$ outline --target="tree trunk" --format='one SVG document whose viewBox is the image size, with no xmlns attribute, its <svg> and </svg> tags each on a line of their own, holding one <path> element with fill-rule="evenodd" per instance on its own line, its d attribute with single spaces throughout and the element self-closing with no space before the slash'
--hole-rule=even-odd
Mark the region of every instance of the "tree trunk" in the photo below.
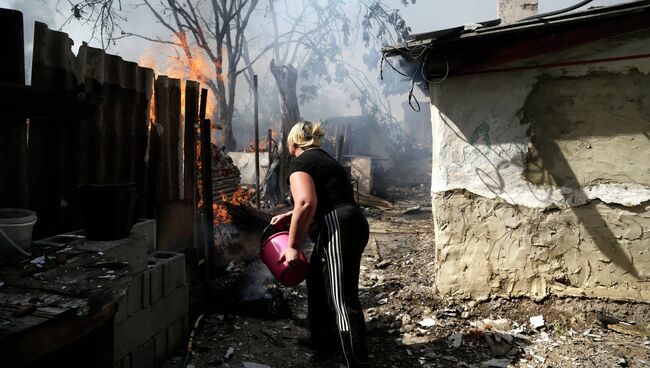
<svg viewBox="0 0 650 368">
<path fill-rule="evenodd" d="M 279 170 L 279 179 L 278 177 L 280 193 L 283 198 L 289 190 L 287 182 L 287 171 L 290 158 L 286 143 L 288 134 L 293 125 L 300 120 L 300 113 L 296 89 L 298 76 L 297 71 L 291 64 L 276 66 L 273 59 L 270 64 L 270 70 L 275 79 L 280 95 L 280 102 L 282 121 L 281 134 L 282 138 L 279 144 L 279 155 L 280 159 Z"/>
</svg>

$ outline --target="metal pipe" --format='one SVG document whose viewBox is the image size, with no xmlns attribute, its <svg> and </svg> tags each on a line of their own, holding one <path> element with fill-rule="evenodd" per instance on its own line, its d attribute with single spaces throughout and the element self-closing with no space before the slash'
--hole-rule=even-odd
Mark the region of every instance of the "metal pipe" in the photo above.
<svg viewBox="0 0 650 368">
<path fill-rule="evenodd" d="M 573 5 L 562 9 L 550 12 L 535 15 L 524 18 L 519 20 L 518 22 L 522 22 L 525 21 L 538 19 L 556 15 L 564 13 L 581 7 L 593 1 L 594 0 L 585 0 Z"/>
<path fill-rule="evenodd" d="M 267 132 L 267 143 L 268 163 L 267 163 L 269 171 L 272 163 L 273 154 L 272 156 L 272 153 L 273 146 L 272 143 L 273 143 L 272 138 L 272 129 L 269 128 Z M 268 176 L 268 171 L 267 174 Z"/>
<path fill-rule="evenodd" d="M 259 130 L 258 107 L 258 81 L 256 73 L 253 77 L 254 101 L 254 118 L 255 154 L 255 164 L 256 196 L 256 207 L 259 211 L 260 207 L 260 173 L 259 150 Z"/>
</svg>

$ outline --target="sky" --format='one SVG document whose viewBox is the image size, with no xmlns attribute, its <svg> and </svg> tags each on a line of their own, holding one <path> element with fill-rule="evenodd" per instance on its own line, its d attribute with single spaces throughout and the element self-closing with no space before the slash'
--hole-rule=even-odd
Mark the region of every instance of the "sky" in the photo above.
<svg viewBox="0 0 650 368">
<path fill-rule="evenodd" d="M 417 0 L 416 4 L 403 7 L 400 0 L 385 0 L 386 4 L 400 9 L 403 17 L 412 29 L 412 33 L 422 33 L 469 23 L 497 18 L 497 0 L 464 0 L 460 1 L 438 0 Z M 0 7 L 16 9 L 22 11 L 24 16 L 26 46 L 31 45 L 31 40 L 34 21 L 44 22 L 52 29 L 59 29 L 65 21 L 65 16 L 69 13 L 70 3 L 79 0 L 0 0 Z M 129 9 L 127 30 L 151 34 L 160 31 L 160 27 L 145 8 Z M 126 39 L 111 48 L 111 52 L 119 55 L 128 60 L 137 61 L 144 49 L 151 48 L 151 44 L 145 41 L 134 39 Z M 83 41 L 90 41 L 91 46 L 100 46 L 97 41 L 90 40 L 91 31 L 89 26 L 80 24 L 76 22 L 71 22 L 61 29 L 68 33 L 75 43 L 75 51 Z M 540 13 L 556 10 L 580 1 L 554 0 L 539 0 Z M 587 6 L 602 6 L 625 2 L 618 0 L 596 0 Z M 128 0 L 122 2 L 128 4 Z M 26 47 L 27 51 L 32 47 Z"/>
<path fill-rule="evenodd" d="M 388 6 L 400 9 L 402 16 L 415 34 L 493 19 L 497 19 L 497 0 L 464 0 L 460 1 L 440 0 L 417 0 L 415 5 L 403 7 L 400 0 L 383 0 Z M 26 70 L 30 71 L 33 30 L 34 21 L 44 22 L 52 29 L 67 32 L 74 42 L 73 50 L 75 53 L 84 40 L 94 47 L 102 47 L 98 41 L 91 39 L 91 27 L 74 21 L 64 25 L 66 18 L 70 14 L 71 4 L 82 0 L 0 0 L 0 7 L 15 9 L 23 12 L 25 32 Z M 301 108 L 309 114 L 321 116 L 329 114 L 330 116 L 359 114 L 358 106 L 350 103 L 349 96 L 334 87 L 325 87 L 321 98 Z M 109 49 L 110 53 L 118 55 L 129 61 L 140 62 L 144 54 L 156 60 L 167 60 L 172 51 L 157 44 L 134 38 L 128 38 L 119 41 Z M 133 8 L 125 4 L 137 2 L 137 0 L 121 0 L 127 10 L 127 23 L 123 26 L 126 31 L 154 36 L 170 37 L 145 7 Z M 261 11 L 252 18 L 249 28 L 253 33 L 258 32 L 262 41 L 264 36 L 269 34 L 270 20 Z M 268 70 L 269 59 L 261 59 L 255 66 L 256 73 L 260 74 L 261 88 L 273 88 L 272 78 Z M 579 2 L 566 0 L 539 0 L 539 9 L 541 13 L 557 10 Z M 364 49 L 360 43 L 346 51 L 346 57 L 357 62 L 360 67 L 367 69 L 360 60 Z M 397 118 L 401 118 L 401 105 L 406 97 L 401 96 L 391 99 L 392 110 Z M 587 6 L 603 6 L 626 2 L 614 0 L 595 0 Z M 378 82 L 379 73 L 376 69 L 367 71 L 369 77 Z M 239 82 L 238 88 L 248 89 Z M 336 106 L 337 111 L 331 111 L 332 106 Z M 267 0 L 260 0 L 260 4 L 264 4 Z M 408 91 L 408 83 L 404 82 L 405 87 Z M 420 99 L 425 98 L 420 91 Z"/>
</svg>

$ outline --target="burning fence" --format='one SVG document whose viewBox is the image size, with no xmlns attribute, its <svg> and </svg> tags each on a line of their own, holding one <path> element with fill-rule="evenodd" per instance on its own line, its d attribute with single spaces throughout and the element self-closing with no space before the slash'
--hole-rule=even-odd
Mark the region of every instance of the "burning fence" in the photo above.
<svg viewBox="0 0 650 368">
<path fill-rule="evenodd" d="M 224 204 L 237 205 L 247 204 L 252 196 L 247 189 L 240 186 L 240 175 L 239 171 L 230 158 L 212 143 L 212 181 L 214 226 L 231 223 L 233 218 Z M 186 56 L 187 63 L 179 58 L 170 58 L 163 64 L 157 62 L 153 55 L 147 54 L 140 59 L 140 64 L 149 66 L 155 70 L 161 70 L 166 74 L 177 78 L 197 80 L 209 86 L 212 79 L 223 81 L 223 74 L 215 75 L 213 79 L 208 73 L 219 69 L 205 55 L 201 48 L 191 48 L 188 44 L 184 33 L 176 35 L 182 50 Z M 202 194 L 203 186 L 200 173 L 202 168 L 201 159 L 201 147 L 200 141 L 196 139 L 196 147 L 198 207 L 203 208 L 203 198 Z M 206 117 L 211 119 L 218 104 L 214 96 L 206 103 Z M 181 90 L 181 117 L 185 117 L 185 101 L 186 97 L 185 90 Z M 152 99 L 151 117 L 152 125 L 157 123 L 154 106 L 155 95 Z M 222 129 L 218 124 L 211 124 L 212 130 Z"/>
<path fill-rule="evenodd" d="M 233 223 L 233 216 L 230 212 L 228 205 L 237 206 L 248 204 L 252 196 L 250 192 L 247 188 L 241 186 L 240 171 L 229 156 L 213 144 L 211 148 L 212 154 L 212 182 L 213 204 L 214 226 Z M 203 184 L 199 176 L 198 181 L 199 198 L 202 198 Z M 203 208 L 203 202 L 199 199 L 198 207 Z"/>
</svg>

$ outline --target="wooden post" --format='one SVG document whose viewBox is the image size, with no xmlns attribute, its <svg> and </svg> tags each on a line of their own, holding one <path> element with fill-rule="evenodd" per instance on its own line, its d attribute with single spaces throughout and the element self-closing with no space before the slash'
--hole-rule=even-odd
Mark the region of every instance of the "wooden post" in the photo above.
<svg viewBox="0 0 650 368">
<path fill-rule="evenodd" d="M 185 86 L 185 111 L 184 134 L 184 185 L 183 200 L 191 205 L 191 225 L 192 229 L 191 244 L 192 249 L 197 247 L 196 224 L 197 199 L 196 196 L 196 180 L 197 176 L 196 169 L 197 165 L 196 148 L 196 129 L 198 121 L 199 83 L 187 80 Z"/>
<path fill-rule="evenodd" d="M 259 211 L 260 207 L 260 174 L 259 151 L 259 132 L 258 109 L 258 84 L 257 75 L 253 75 L 254 101 L 254 126 L 255 148 L 255 161 L 256 199 L 256 207 Z"/>
<path fill-rule="evenodd" d="M 273 155 L 272 154 L 273 143 L 272 136 L 272 129 L 269 128 L 267 132 L 267 149 L 268 159 L 268 163 L 267 176 L 268 174 L 268 170 L 270 170 L 272 162 Z"/>
<path fill-rule="evenodd" d="M 209 119 L 205 119 L 207 98 L 208 90 L 204 88 L 201 90 L 199 120 L 201 123 L 200 129 L 201 137 L 202 187 L 204 215 L 205 216 L 206 252 L 206 274 L 208 281 L 212 280 L 214 276 L 215 270 L 214 227 L 212 205 L 213 207 L 212 188 L 211 136 L 211 131 L 210 127 L 211 123 Z"/>
<path fill-rule="evenodd" d="M 187 80 L 185 87 L 185 106 L 184 139 L 184 185 L 183 200 L 190 201 L 196 205 L 196 197 L 195 193 L 196 183 L 196 126 L 198 122 L 198 109 L 199 86 L 197 82 Z"/>
<path fill-rule="evenodd" d="M 336 158 L 339 163 L 342 162 L 343 151 L 344 141 L 344 137 L 342 134 L 338 136 L 338 138 L 336 148 L 337 149 L 336 154 Z"/>
<path fill-rule="evenodd" d="M 0 122 L 0 179 L 0 207 L 15 207 L 28 208 L 27 155 L 27 128 L 26 119 L 22 119 L 7 119 Z M 3 56 L 0 60 L 0 83 L 14 83 L 21 86 L 25 83 L 23 21 L 22 13 L 14 10 L 0 9 L 0 29 L 3 36 Z"/>
</svg>

